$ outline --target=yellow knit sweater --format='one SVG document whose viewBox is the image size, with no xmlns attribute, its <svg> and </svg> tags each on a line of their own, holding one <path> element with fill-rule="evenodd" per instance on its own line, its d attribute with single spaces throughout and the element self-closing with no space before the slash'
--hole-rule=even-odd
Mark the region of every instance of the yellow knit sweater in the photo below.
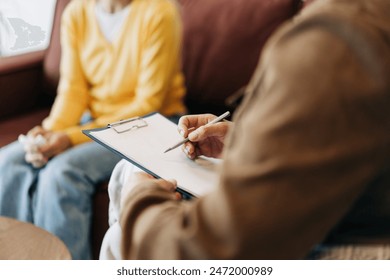
<svg viewBox="0 0 390 280">
<path fill-rule="evenodd" d="M 116 39 L 110 44 L 101 33 L 94 11 L 95 1 L 91 0 L 73 0 L 67 7 L 62 17 L 61 34 L 62 54 L 60 72 L 61 76 L 57 96 L 49 117 L 44 120 L 43 125 L 46 129 L 66 132 L 74 145 L 89 141 L 87 137 L 82 134 L 81 130 L 104 126 L 108 123 L 136 116 L 141 116 L 156 110 L 167 116 L 186 112 L 183 103 L 184 92 L 183 77 L 180 68 L 181 25 L 179 15 L 175 4 L 169 0 L 132 0 L 130 11 Z M 93 121 L 83 125 L 79 124 L 81 116 L 88 110 L 90 111 Z"/>
</svg>

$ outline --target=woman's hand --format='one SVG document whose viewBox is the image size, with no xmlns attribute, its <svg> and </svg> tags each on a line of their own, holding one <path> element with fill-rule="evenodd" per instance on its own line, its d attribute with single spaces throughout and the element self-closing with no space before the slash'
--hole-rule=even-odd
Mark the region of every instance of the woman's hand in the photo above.
<svg viewBox="0 0 390 280">
<path fill-rule="evenodd" d="M 37 151 L 39 153 L 43 156 L 43 159 L 47 161 L 49 159 L 61 153 L 71 147 L 71 141 L 69 137 L 63 132 L 57 132 L 46 130 L 40 126 L 36 126 L 27 133 L 34 137 L 41 135 L 45 138 L 46 143 L 39 147 Z"/>
<path fill-rule="evenodd" d="M 209 122 L 216 118 L 216 116 L 211 114 L 204 114 L 200 115 L 190 115 L 181 117 L 178 125 L 179 133 L 184 137 L 188 137 L 190 141 L 183 145 L 183 150 L 191 160 L 201 155 L 217 158 L 221 157 L 223 151 L 225 138 L 232 123 L 228 121 L 219 122 L 215 124 L 208 125 Z"/>
<path fill-rule="evenodd" d="M 172 199 L 177 200 L 181 200 L 181 196 L 180 193 L 176 192 L 177 184 L 178 183 L 174 180 L 170 180 L 156 179 L 151 175 L 144 172 L 134 172 L 128 179 L 128 180 L 124 185 L 121 192 L 121 206 L 125 202 L 129 194 L 136 186 L 144 182 L 151 181 L 155 182 L 160 187 L 165 190 L 172 193 Z"/>
</svg>

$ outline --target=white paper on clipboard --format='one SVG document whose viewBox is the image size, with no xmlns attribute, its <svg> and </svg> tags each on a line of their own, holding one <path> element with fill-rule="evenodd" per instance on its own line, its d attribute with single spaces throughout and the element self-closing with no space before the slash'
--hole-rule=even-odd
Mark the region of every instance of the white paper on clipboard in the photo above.
<svg viewBox="0 0 390 280">
<path fill-rule="evenodd" d="M 178 183 L 179 188 L 197 197 L 205 195 L 215 189 L 218 184 L 218 169 L 222 160 L 212 158 L 202 157 L 195 160 L 189 160 L 180 148 L 164 153 L 167 148 L 178 142 L 182 139 L 177 130 L 177 125 L 158 113 L 154 113 L 141 118 L 134 118 L 121 124 L 112 125 L 111 127 L 83 131 L 86 135 L 107 148 L 121 155 L 121 156 L 157 178 L 170 179 L 176 179 Z"/>
</svg>

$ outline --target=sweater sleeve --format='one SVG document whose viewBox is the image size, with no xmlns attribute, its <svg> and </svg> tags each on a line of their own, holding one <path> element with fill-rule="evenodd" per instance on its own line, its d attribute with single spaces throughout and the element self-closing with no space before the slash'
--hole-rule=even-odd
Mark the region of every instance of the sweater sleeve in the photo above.
<svg viewBox="0 0 390 280">
<path fill-rule="evenodd" d="M 215 192 L 191 202 L 178 203 L 170 200 L 166 192 L 148 182 L 139 185 L 128 198 L 123 207 L 121 225 L 123 230 L 122 253 L 125 259 L 303 259 L 314 245 L 322 241 L 328 232 L 339 222 L 370 183 L 389 166 L 390 150 L 389 118 L 387 107 L 390 101 L 382 82 L 375 83 L 360 62 L 357 55 L 339 38 L 325 31 L 312 27 L 305 30 L 296 29 L 282 40 L 270 45 L 265 52 L 252 84 L 252 88 L 234 119 L 235 125 L 226 145 L 219 187 Z"/>
<path fill-rule="evenodd" d="M 67 6 L 63 14 L 61 22 L 61 46 L 60 79 L 57 95 L 49 116 L 43 122 L 43 127 L 50 130 L 59 131 L 66 131 L 70 128 L 79 128 L 79 124 L 82 114 L 87 110 L 89 98 L 88 84 L 83 71 L 81 63 L 78 42 L 79 31 L 76 26 L 80 20 L 76 8 L 76 1 Z M 69 135 L 73 144 L 80 143 L 80 137 L 72 134 Z M 86 141 L 87 137 L 83 140 Z"/>
</svg>

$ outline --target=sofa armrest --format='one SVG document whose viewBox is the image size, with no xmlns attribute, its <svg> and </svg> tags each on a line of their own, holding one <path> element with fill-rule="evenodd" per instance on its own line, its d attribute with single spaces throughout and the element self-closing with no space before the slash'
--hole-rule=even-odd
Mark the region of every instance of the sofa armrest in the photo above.
<svg viewBox="0 0 390 280">
<path fill-rule="evenodd" d="M 16 56 L 0 58 L 0 119 L 25 112 L 37 107 L 39 99 L 42 94 L 42 64 L 44 55 L 43 51 Z"/>
<path fill-rule="evenodd" d="M 6 57 L 0 57 L 0 76 L 21 71 L 28 69 L 39 67 L 43 64 L 42 63 L 44 56 L 45 52 L 43 51 L 37 51 L 39 52 L 34 52 L 26 54 L 14 56 Z"/>
</svg>

